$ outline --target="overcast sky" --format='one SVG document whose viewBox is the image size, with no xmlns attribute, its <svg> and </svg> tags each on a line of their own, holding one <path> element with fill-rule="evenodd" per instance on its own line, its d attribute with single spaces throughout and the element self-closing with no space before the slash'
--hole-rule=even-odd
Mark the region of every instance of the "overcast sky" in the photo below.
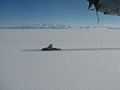
<svg viewBox="0 0 120 90">
<path fill-rule="evenodd" d="M 88 4 L 86 0 L 0 0 L 0 25 L 5 25 L 28 24 L 38 24 L 42 23 L 53 24 L 64 24 L 81 25 L 92 25 L 96 24 L 96 17 L 95 12 L 89 11 L 88 11 L 87 7 Z M 102 26 L 104 24 L 108 24 L 119 25 L 120 17 L 106 16 L 102 16 L 104 15 L 100 14 L 101 22 Z M 114 20 L 115 22 L 112 21 Z"/>
</svg>

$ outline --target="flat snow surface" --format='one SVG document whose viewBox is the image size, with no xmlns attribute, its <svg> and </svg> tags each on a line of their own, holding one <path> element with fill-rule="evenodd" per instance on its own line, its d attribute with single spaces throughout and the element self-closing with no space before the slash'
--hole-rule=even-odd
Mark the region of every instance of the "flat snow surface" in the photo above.
<svg viewBox="0 0 120 90">
<path fill-rule="evenodd" d="M 46 47 L 48 44 L 53 43 L 55 47 L 68 49 L 66 48 L 120 48 L 120 31 L 81 31 L 77 30 L 73 31 L 66 30 L 66 31 L 62 30 L 64 31 L 1 31 L 0 34 L 0 90 L 120 90 L 120 51 L 85 51 L 57 52 L 24 52 L 21 50 L 26 49 L 38 49 L 44 47 Z"/>
</svg>

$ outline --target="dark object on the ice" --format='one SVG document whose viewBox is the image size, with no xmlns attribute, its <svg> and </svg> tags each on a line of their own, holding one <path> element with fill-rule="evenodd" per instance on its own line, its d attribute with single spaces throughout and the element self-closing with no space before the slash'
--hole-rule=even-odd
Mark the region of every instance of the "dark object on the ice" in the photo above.
<svg viewBox="0 0 120 90">
<path fill-rule="evenodd" d="M 43 51 L 58 51 L 62 49 L 58 48 L 54 48 L 52 44 L 49 44 L 49 46 L 41 49 Z"/>
</svg>

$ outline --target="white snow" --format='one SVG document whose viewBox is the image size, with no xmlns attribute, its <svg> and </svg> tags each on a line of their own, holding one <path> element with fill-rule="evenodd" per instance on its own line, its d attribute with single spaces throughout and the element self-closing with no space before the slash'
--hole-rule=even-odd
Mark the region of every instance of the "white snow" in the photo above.
<svg viewBox="0 0 120 90">
<path fill-rule="evenodd" d="M 81 30 L 83 31 L 77 30 L 67 30 L 57 31 L 44 30 L 40 31 L 1 31 L 0 34 L 0 90 L 120 90 L 120 51 L 91 51 L 69 52 L 24 52 L 21 50 L 26 49 L 34 49 L 45 47 L 50 43 L 53 43 L 55 47 L 62 48 L 119 48 L 120 46 L 120 31 L 94 30 Z"/>
</svg>

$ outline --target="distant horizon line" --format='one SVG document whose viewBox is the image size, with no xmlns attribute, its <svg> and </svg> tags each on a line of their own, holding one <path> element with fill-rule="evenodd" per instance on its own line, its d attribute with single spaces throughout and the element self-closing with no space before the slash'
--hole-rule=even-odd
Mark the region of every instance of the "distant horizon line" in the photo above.
<svg viewBox="0 0 120 90">
<path fill-rule="evenodd" d="M 72 26 L 72 25 L 58 24 L 33 24 L 29 25 L 0 25 L 0 29 L 72 29 L 76 28 L 83 29 L 95 29 L 99 28 L 112 29 L 117 29 L 115 30 L 119 29 L 120 31 L 120 26 L 109 26 L 105 25 L 107 26 L 103 25 L 104 26 L 100 25 L 101 26 L 97 25 L 92 25 L 94 26 L 88 25 L 80 25 L 76 27 Z"/>
</svg>

